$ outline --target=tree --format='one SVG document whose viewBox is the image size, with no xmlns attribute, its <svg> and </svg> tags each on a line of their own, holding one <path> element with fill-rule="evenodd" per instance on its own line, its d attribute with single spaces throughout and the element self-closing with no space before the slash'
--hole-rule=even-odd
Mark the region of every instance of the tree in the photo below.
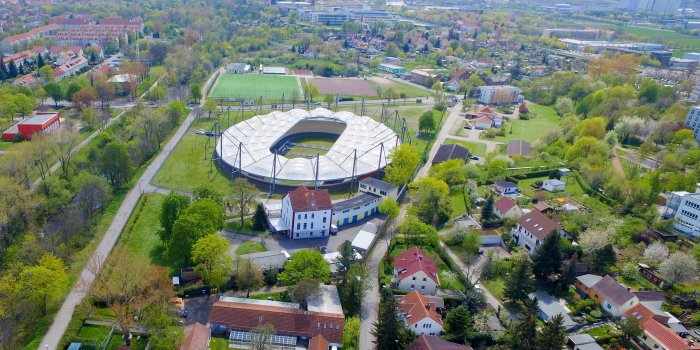
<svg viewBox="0 0 700 350">
<path fill-rule="evenodd" d="M 318 250 L 303 249 L 294 253 L 286 263 L 283 271 L 279 276 L 279 280 L 285 285 L 292 285 L 296 284 L 303 279 L 316 279 L 325 283 L 330 282 L 330 269 L 322 254 Z"/>
<path fill-rule="evenodd" d="M 208 185 L 201 185 L 193 188 L 193 194 L 194 200 L 206 199 L 210 199 L 220 206 L 224 207 L 226 204 L 222 193 L 221 193 L 212 187 Z"/>
<path fill-rule="evenodd" d="M 93 108 L 84 108 L 81 113 L 81 120 L 84 126 L 86 126 L 90 128 L 95 128 L 98 124 L 96 114 Z"/>
<path fill-rule="evenodd" d="M 340 293 L 342 304 L 348 316 L 360 315 L 361 307 L 366 291 L 370 288 L 371 278 L 369 271 L 365 265 L 357 263 L 351 266 L 345 274 L 346 280 L 345 284 L 341 286 Z"/>
<path fill-rule="evenodd" d="M 507 332 L 508 334 L 506 340 L 511 349 L 528 350 L 533 350 L 538 349 L 536 344 L 537 336 L 537 299 L 531 299 L 529 297 L 523 299 L 525 311 L 523 312 L 522 317 L 519 321 L 512 323 Z"/>
<path fill-rule="evenodd" d="M 491 220 L 495 218 L 494 207 L 494 199 L 492 195 L 489 195 L 486 199 L 486 201 L 481 211 L 481 218 L 482 222 L 486 222 Z"/>
<path fill-rule="evenodd" d="M 122 249 L 118 249 L 112 253 L 105 262 L 100 258 L 90 261 L 87 268 L 94 277 L 93 286 L 90 291 L 95 300 L 106 304 L 114 314 L 117 320 L 117 324 L 123 335 L 123 340 L 128 347 L 131 343 L 130 327 L 134 324 L 136 314 L 144 307 L 157 300 L 162 301 L 166 300 L 172 295 L 172 284 L 164 268 L 152 265 L 146 257 L 129 253 Z"/>
<path fill-rule="evenodd" d="M 159 235 L 162 242 L 167 246 L 170 240 L 173 225 L 183 210 L 189 206 L 190 202 L 190 197 L 173 191 L 168 194 L 163 200 L 161 207 L 160 221 L 162 229 L 159 231 Z"/>
<path fill-rule="evenodd" d="M 534 286 L 532 276 L 532 269 L 530 261 L 526 258 L 524 258 L 519 261 L 514 261 L 514 270 L 506 277 L 505 284 L 505 288 L 503 294 L 503 298 L 513 303 L 529 299 L 529 294 L 534 291 Z"/>
<path fill-rule="evenodd" d="M 28 156 L 33 165 L 38 168 L 41 179 L 45 181 L 50 172 L 51 163 L 51 156 L 54 152 L 53 148 L 55 143 L 52 143 L 46 135 L 42 134 L 37 134 L 32 138 L 32 142 L 28 143 L 29 147 L 29 151 L 24 154 Z"/>
<path fill-rule="evenodd" d="M 257 289 L 263 286 L 263 274 L 259 267 L 253 264 L 250 260 L 246 259 L 239 262 L 235 276 L 237 289 L 238 288 L 246 291 L 246 297 L 248 297 L 251 290 Z"/>
<path fill-rule="evenodd" d="M 442 83 L 438 80 L 433 83 L 431 88 L 437 93 L 442 89 Z"/>
<path fill-rule="evenodd" d="M 321 282 L 319 280 L 311 278 L 303 278 L 294 285 L 288 287 L 288 291 L 291 298 L 294 302 L 299 303 L 302 309 L 306 310 L 308 307 L 308 300 L 317 298 L 321 295 L 321 291 L 320 286 Z"/>
<path fill-rule="evenodd" d="M 461 159 L 451 159 L 431 166 L 430 171 L 430 175 L 446 182 L 451 187 L 466 183 L 467 180 L 466 171 L 464 171 L 464 161 Z"/>
<path fill-rule="evenodd" d="M 48 65 L 40 65 L 39 72 L 39 76 L 43 79 L 48 82 L 53 81 L 55 76 L 54 74 L 54 70 Z"/>
<path fill-rule="evenodd" d="M 579 131 L 578 132 L 579 137 L 591 136 L 599 140 L 604 138 L 606 133 L 607 119 L 600 117 L 591 118 L 585 119 L 579 123 L 577 127 Z"/>
<path fill-rule="evenodd" d="M 184 261 L 189 261 L 191 256 L 192 247 L 197 240 L 208 235 L 213 234 L 222 229 L 224 224 L 224 208 L 210 199 L 201 199 L 195 201 L 182 211 L 173 225 L 172 230 L 172 236 L 167 247 L 167 253 L 171 260 L 175 261 L 181 259 Z"/>
<path fill-rule="evenodd" d="M 339 266 L 339 270 L 344 272 L 345 277 L 344 279 L 344 283 L 347 283 L 347 272 L 353 264 L 354 264 L 358 261 L 356 253 L 352 244 L 349 240 L 345 240 L 338 248 L 339 256 L 335 259 Z"/>
<path fill-rule="evenodd" d="M 549 278 L 553 275 L 560 273 L 562 264 L 561 242 L 561 238 L 557 232 L 550 232 L 548 236 L 537 250 L 533 258 L 533 273 L 538 280 L 542 282 L 547 282 Z"/>
<path fill-rule="evenodd" d="M 667 246 L 663 243 L 659 241 L 655 241 L 647 247 L 644 251 L 644 257 L 648 259 L 654 260 L 660 262 L 667 258 L 669 254 L 669 250 Z"/>
<path fill-rule="evenodd" d="M 421 222 L 415 215 L 407 215 L 398 227 L 398 233 L 402 235 L 407 246 L 412 245 L 427 244 L 436 247 L 439 243 L 439 237 L 435 228 L 431 225 Z"/>
<path fill-rule="evenodd" d="M 56 108 L 58 108 L 58 103 L 64 99 L 63 87 L 56 82 L 52 81 L 44 85 L 44 89 L 49 97 L 53 100 Z"/>
<path fill-rule="evenodd" d="M 102 110 L 107 106 L 109 106 L 110 102 L 114 99 L 115 93 L 115 88 L 113 83 L 109 82 L 105 76 L 101 74 L 96 74 L 94 81 L 94 88 L 101 105 Z"/>
<path fill-rule="evenodd" d="M 566 332 L 563 326 L 563 318 L 561 314 L 557 314 L 550 318 L 545 324 L 537 335 L 536 341 L 538 350 L 561 350 L 564 346 L 566 342 Z"/>
<path fill-rule="evenodd" d="M 253 338 L 250 346 L 251 350 L 271 350 L 270 341 L 273 335 L 275 335 L 276 331 L 274 327 L 271 323 L 264 323 L 266 324 L 261 324 L 256 327 L 251 331 L 259 336 Z"/>
<path fill-rule="evenodd" d="M 222 286 L 229 280 L 232 273 L 232 257 L 227 253 L 229 246 L 228 240 L 215 234 L 211 234 L 197 240 L 192 249 L 192 260 L 195 265 L 194 269 L 203 280 L 206 283 L 213 286 Z"/>
<path fill-rule="evenodd" d="M 61 166 L 63 176 L 66 177 L 68 174 L 69 163 L 73 156 L 73 148 L 77 146 L 79 142 L 79 135 L 73 131 L 64 129 L 56 132 L 52 133 L 50 139 L 54 146 L 51 148 L 54 150 L 55 154 L 58 159 Z"/>
<path fill-rule="evenodd" d="M 251 184 L 244 177 L 238 177 L 232 181 L 232 204 L 239 214 L 241 228 L 244 224 L 244 218 L 254 204 L 259 193 L 256 187 Z"/>
<path fill-rule="evenodd" d="M 378 208 L 379 212 L 383 215 L 387 216 L 387 220 L 394 220 L 398 217 L 400 209 L 399 206 L 393 198 L 387 198 L 381 202 Z"/>
<path fill-rule="evenodd" d="M 190 94 L 195 103 L 199 103 L 199 102 L 202 97 L 202 88 L 201 84 L 196 83 L 192 83 L 190 87 Z"/>
<path fill-rule="evenodd" d="M 626 317 L 617 322 L 618 327 L 627 341 L 630 341 L 639 337 L 643 334 L 643 329 L 639 322 L 638 318 L 632 317 Z"/>
<path fill-rule="evenodd" d="M 432 110 L 431 110 L 424 112 L 419 119 L 419 130 L 422 132 L 430 133 L 434 132 L 436 128 L 436 124 Z"/>
<path fill-rule="evenodd" d="M 381 291 L 381 296 L 377 318 L 377 320 L 373 325 L 371 333 L 375 338 L 374 342 L 377 349 L 388 350 L 403 350 L 412 341 L 413 335 L 410 331 L 406 329 L 402 320 L 399 315 L 398 305 L 396 300 L 386 288 Z"/>
<path fill-rule="evenodd" d="M 342 348 L 345 350 L 359 350 L 358 340 L 360 336 L 360 319 L 357 317 L 348 317 L 345 321 L 344 327 Z"/>
<path fill-rule="evenodd" d="M 40 101 L 40 104 L 43 108 L 46 99 L 48 98 L 48 94 L 46 92 L 43 87 L 40 87 L 36 89 L 34 93 L 36 99 Z"/>
<path fill-rule="evenodd" d="M 125 144 L 113 141 L 107 144 L 102 150 L 99 158 L 98 165 L 101 175 L 108 179 L 114 188 L 116 189 L 120 188 L 129 181 L 133 175 L 135 170 L 128 150 Z"/>
<path fill-rule="evenodd" d="M 451 205 L 449 197 L 449 186 L 443 181 L 433 177 L 428 176 L 419 179 L 410 184 L 411 197 L 414 202 L 413 210 L 420 220 L 426 223 L 437 225 L 441 224 L 448 220 L 451 212 Z"/>
<path fill-rule="evenodd" d="M 105 209 L 107 203 L 111 197 L 111 188 L 105 179 L 101 177 L 85 171 L 81 171 L 77 176 L 73 177 L 73 187 L 76 189 L 73 200 L 77 205 L 84 217 L 89 218 L 95 214 Z"/>
<path fill-rule="evenodd" d="M 21 114 L 22 117 L 32 114 L 36 106 L 36 102 L 35 98 L 26 95 L 22 93 L 19 93 L 14 96 L 14 103 L 16 107 L 16 112 Z"/>
<path fill-rule="evenodd" d="M 26 267 L 20 272 L 17 282 L 24 299 L 32 305 L 38 308 L 41 316 L 46 316 L 48 307 L 58 302 L 64 291 L 68 283 L 68 279 L 63 262 L 58 258 L 50 254 L 46 254 L 40 260 L 38 265 Z"/>
<path fill-rule="evenodd" d="M 697 277 L 698 273 L 698 264 L 694 257 L 682 252 L 676 252 L 660 264 L 659 269 L 660 274 L 664 277 L 669 284 L 672 285 Z"/>
<path fill-rule="evenodd" d="M 327 104 L 328 108 L 331 108 L 331 106 L 334 102 L 335 100 L 335 96 L 330 94 L 326 94 L 324 97 L 324 102 Z"/>
<path fill-rule="evenodd" d="M 409 182 L 413 175 L 413 172 L 420 162 L 420 156 L 411 145 L 405 143 L 396 148 L 394 148 L 389 155 L 391 162 L 386 168 L 385 180 L 390 183 L 400 186 Z"/>
<path fill-rule="evenodd" d="M 210 120 L 211 119 L 212 113 L 216 113 L 219 109 L 219 107 L 217 103 L 212 99 L 207 99 L 202 107 L 205 112 L 207 112 L 207 116 Z"/>
<path fill-rule="evenodd" d="M 608 267 L 613 266 L 616 262 L 617 257 L 616 253 L 612 244 L 608 243 L 602 249 L 595 251 L 593 258 L 593 268 L 598 271 L 607 271 Z"/>
<path fill-rule="evenodd" d="M 267 227 L 266 215 L 265 211 L 264 206 L 262 203 L 258 203 L 255 212 L 253 216 L 253 220 L 252 225 L 254 230 L 258 230 L 261 231 L 266 229 Z"/>
<path fill-rule="evenodd" d="M 393 57 L 398 57 L 399 55 L 399 51 L 396 45 L 392 43 L 390 43 L 386 48 L 386 56 Z"/>
<path fill-rule="evenodd" d="M 444 322 L 444 337 L 449 341 L 465 345 L 470 338 L 470 330 L 473 320 L 468 309 L 461 305 L 452 309 L 448 312 Z"/>
<path fill-rule="evenodd" d="M 495 159 L 487 163 L 487 177 L 492 178 L 502 177 L 505 173 L 509 166 L 508 161 L 501 159 Z"/>
</svg>

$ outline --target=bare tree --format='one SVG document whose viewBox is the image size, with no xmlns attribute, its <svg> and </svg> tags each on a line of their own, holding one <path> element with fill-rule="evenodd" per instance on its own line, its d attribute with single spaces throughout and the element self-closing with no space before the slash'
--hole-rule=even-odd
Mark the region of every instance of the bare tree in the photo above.
<svg viewBox="0 0 700 350">
<path fill-rule="evenodd" d="M 140 310 L 154 302 L 164 302 L 172 293 L 166 271 L 162 268 L 151 265 L 146 258 L 121 250 L 117 250 L 105 261 L 99 258 L 88 263 L 88 270 L 95 278 L 91 294 L 96 300 L 106 303 L 115 315 L 120 329 L 123 335 L 125 345 L 129 346 L 131 336 L 130 329 L 134 324 L 134 317 Z"/>
<path fill-rule="evenodd" d="M 239 212 L 241 227 L 244 225 L 244 217 L 254 206 L 258 192 L 257 188 L 251 184 L 244 178 L 236 178 L 232 183 L 233 192 L 232 197 L 233 205 Z"/>
<path fill-rule="evenodd" d="M 59 161 L 64 176 L 68 176 L 69 163 L 73 156 L 73 149 L 79 144 L 79 138 L 77 133 L 71 130 L 64 129 L 54 133 L 51 135 L 51 139 L 54 144 L 53 150 Z"/>
<path fill-rule="evenodd" d="M 274 348 L 270 343 L 270 338 L 274 335 L 276 331 L 273 325 L 269 323 L 265 323 L 257 326 L 252 331 L 255 335 L 250 345 L 252 350 L 270 350 Z"/>
<path fill-rule="evenodd" d="M 50 166 L 49 162 L 51 154 L 53 154 L 55 144 L 51 142 L 45 134 L 36 134 L 31 142 L 31 146 L 29 156 L 32 162 L 38 169 L 42 180 L 45 180 L 48 175 L 50 170 Z"/>
</svg>

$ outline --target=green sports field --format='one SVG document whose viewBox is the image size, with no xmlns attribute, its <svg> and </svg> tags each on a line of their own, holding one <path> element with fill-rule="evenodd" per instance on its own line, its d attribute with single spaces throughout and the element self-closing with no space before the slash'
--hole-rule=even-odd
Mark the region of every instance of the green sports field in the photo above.
<svg viewBox="0 0 700 350">
<path fill-rule="evenodd" d="M 213 97 L 221 97 L 241 99 L 257 99 L 261 96 L 266 100 L 281 100 L 283 92 L 286 100 L 290 100 L 294 93 L 299 100 L 301 93 L 297 78 L 292 76 L 282 76 L 251 74 L 223 74 L 220 78 L 211 95 Z"/>
</svg>

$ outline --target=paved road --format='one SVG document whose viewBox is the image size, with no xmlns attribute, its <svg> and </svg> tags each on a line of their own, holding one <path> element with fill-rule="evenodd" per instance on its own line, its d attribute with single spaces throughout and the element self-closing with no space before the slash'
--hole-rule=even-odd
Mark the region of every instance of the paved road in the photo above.
<svg viewBox="0 0 700 350">
<path fill-rule="evenodd" d="M 366 293 L 361 306 L 361 323 L 359 349 L 364 350 L 370 350 L 375 348 L 374 343 L 374 338 L 371 333 L 374 323 L 376 322 L 380 296 L 379 291 L 379 283 L 373 278 L 374 283 L 371 283 L 370 289 Z M 370 257 L 366 261 L 370 276 L 376 277 L 378 274 L 379 263 L 386 253 L 388 249 L 388 245 L 386 239 L 379 239 L 374 248 Z"/>
<path fill-rule="evenodd" d="M 617 150 L 622 150 L 628 154 L 622 155 L 618 154 L 618 156 L 647 169 L 657 169 L 661 164 L 655 159 L 650 157 L 646 157 L 640 154 L 634 150 L 630 149 L 621 148 L 620 146 L 616 146 L 616 150 L 615 151 L 617 155 Z"/>
<path fill-rule="evenodd" d="M 91 257 L 91 261 L 99 261 L 105 259 L 110 253 L 144 190 L 140 184 L 149 184 L 165 162 L 172 150 L 186 133 L 194 119 L 194 112 L 190 114 L 180 126 L 172 137 L 138 180 L 139 185 L 132 188 L 127 194 L 105 234 Z M 60 309 L 56 315 L 47 333 L 42 340 L 38 350 L 56 349 L 72 317 L 74 311 L 88 292 L 95 278 L 94 274 L 86 267 L 82 271 L 78 280 L 64 301 Z M 202 98 L 201 104 L 206 101 Z M 208 86 L 209 82 L 203 86 Z"/>
<path fill-rule="evenodd" d="M 428 175 L 431 165 L 431 160 L 436 154 L 439 148 L 450 135 L 450 131 L 455 123 L 462 117 L 458 116 L 461 111 L 462 105 L 458 103 L 453 107 L 448 110 L 446 118 L 432 146 L 426 163 L 424 167 L 420 169 L 417 175 L 417 178 L 423 177 Z"/>
</svg>

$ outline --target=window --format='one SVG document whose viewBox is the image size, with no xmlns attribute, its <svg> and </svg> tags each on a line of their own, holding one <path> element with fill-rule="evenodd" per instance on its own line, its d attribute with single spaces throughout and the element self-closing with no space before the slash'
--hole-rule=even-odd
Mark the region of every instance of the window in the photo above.
<svg viewBox="0 0 700 350">
<path fill-rule="evenodd" d="M 301 215 L 299 213 L 297 216 L 297 219 L 301 220 L 299 219 L 301 219 Z"/>
<path fill-rule="evenodd" d="M 424 290 L 425 290 L 425 285 L 421 286 L 421 289 Z"/>
<path fill-rule="evenodd" d="M 304 218 L 305 219 L 309 218 L 308 217 L 308 214 L 305 213 Z"/>
<path fill-rule="evenodd" d="M 314 227 L 314 223 L 312 222 L 310 226 L 311 229 L 315 228 Z"/>
<path fill-rule="evenodd" d="M 380 190 L 380 195 L 385 196 L 387 195 L 387 192 L 382 190 Z"/>
<path fill-rule="evenodd" d="M 414 277 L 413 275 L 412 280 L 414 280 L 415 282 L 416 278 L 415 275 Z"/>
<path fill-rule="evenodd" d="M 298 231 L 300 228 L 300 223 L 297 223 L 296 228 Z"/>
<path fill-rule="evenodd" d="M 427 279 L 425 276 L 423 279 L 424 282 L 428 280 Z"/>
<path fill-rule="evenodd" d="M 417 328 L 418 326 L 418 324 L 416 324 L 415 323 L 414 328 Z"/>
<path fill-rule="evenodd" d="M 609 303 L 607 306 L 608 309 L 611 309 L 611 305 Z"/>
<path fill-rule="evenodd" d="M 312 220 L 313 219 L 315 215 L 313 212 L 311 215 Z"/>
<path fill-rule="evenodd" d="M 303 225 L 303 229 L 306 230 L 307 228 L 307 223 L 304 223 Z"/>
<path fill-rule="evenodd" d="M 326 223 L 327 218 L 325 217 L 323 217 L 323 223 Z"/>
<path fill-rule="evenodd" d="M 415 289 L 415 285 L 413 284 L 412 283 L 410 288 L 412 289 Z"/>
</svg>

